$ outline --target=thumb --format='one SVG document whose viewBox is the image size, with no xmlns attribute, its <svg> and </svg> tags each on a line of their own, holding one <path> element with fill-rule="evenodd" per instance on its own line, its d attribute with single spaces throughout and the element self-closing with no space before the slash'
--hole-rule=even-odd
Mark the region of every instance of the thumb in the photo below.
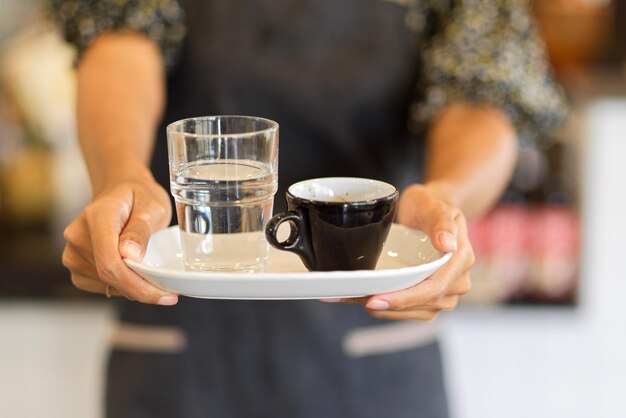
<svg viewBox="0 0 626 418">
<path fill-rule="evenodd" d="M 437 250 L 445 252 L 456 252 L 458 245 L 458 228 L 456 218 L 461 214 L 459 209 L 441 200 L 434 197 L 423 188 L 414 187 L 408 189 L 401 198 L 398 217 L 400 222 L 414 228 L 420 229 L 426 232 Z"/>
<path fill-rule="evenodd" d="M 129 218 L 120 235 L 119 242 L 119 251 L 121 256 L 137 262 L 140 262 L 145 254 L 149 239 L 153 232 L 162 225 L 156 213 L 160 211 L 151 208 L 138 202 L 135 202 Z"/>
<path fill-rule="evenodd" d="M 457 209 L 448 207 L 431 213 L 432 216 L 427 219 L 422 218 L 424 225 L 434 247 L 439 250 L 445 252 L 455 252 L 458 247 L 458 230 L 456 220 L 456 218 L 459 214 Z"/>
<path fill-rule="evenodd" d="M 452 232 L 447 228 L 438 228 L 431 231 L 429 235 L 433 243 L 435 248 L 441 251 L 446 252 L 456 252 L 458 245 L 457 241 L 458 241 L 456 234 Z"/>
</svg>

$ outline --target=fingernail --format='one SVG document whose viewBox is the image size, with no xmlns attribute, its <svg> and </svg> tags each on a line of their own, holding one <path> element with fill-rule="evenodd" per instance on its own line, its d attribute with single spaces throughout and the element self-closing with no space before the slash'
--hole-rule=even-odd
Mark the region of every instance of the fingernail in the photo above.
<svg viewBox="0 0 626 418">
<path fill-rule="evenodd" d="M 377 299 L 369 301 L 366 305 L 366 308 L 373 310 L 387 310 L 390 306 L 390 305 L 387 301 L 383 300 L 375 300 Z"/>
<path fill-rule="evenodd" d="M 450 233 L 446 232 L 443 232 L 439 234 L 439 241 L 442 246 L 445 250 L 452 251 L 456 251 L 457 249 L 457 240 L 455 236 Z"/>
<path fill-rule="evenodd" d="M 324 299 L 319 299 L 319 301 L 329 303 L 337 303 L 341 301 L 341 298 L 322 298 Z"/>
<path fill-rule="evenodd" d="M 170 295 L 165 295 L 161 297 L 158 301 L 158 305 L 167 306 L 171 306 L 176 304 L 178 300 L 178 296 L 177 295 L 169 294 Z"/>
<path fill-rule="evenodd" d="M 121 251 L 126 258 L 130 258 L 135 260 L 139 260 L 141 258 L 141 254 L 142 250 L 140 245 L 133 241 L 126 240 L 121 245 Z"/>
</svg>

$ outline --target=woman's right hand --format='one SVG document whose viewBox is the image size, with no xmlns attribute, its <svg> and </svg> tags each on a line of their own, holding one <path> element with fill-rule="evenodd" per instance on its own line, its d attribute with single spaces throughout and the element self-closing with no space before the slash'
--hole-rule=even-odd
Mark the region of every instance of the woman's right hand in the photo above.
<svg viewBox="0 0 626 418">
<path fill-rule="evenodd" d="M 63 264 L 70 270 L 73 284 L 80 289 L 90 292 L 121 296 L 144 303 L 164 305 L 173 305 L 177 303 L 178 296 L 154 286 L 130 269 L 123 261 L 124 257 L 139 262 L 144 256 L 149 238 L 152 233 L 168 225 L 172 214 L 170 202 L 166 191 L 150 177 L 150 179 L 123 181 L 104 188 L 72 223 L 65 229 L 64 236 L 67 242 L 63 255 Z"/>
</svg>

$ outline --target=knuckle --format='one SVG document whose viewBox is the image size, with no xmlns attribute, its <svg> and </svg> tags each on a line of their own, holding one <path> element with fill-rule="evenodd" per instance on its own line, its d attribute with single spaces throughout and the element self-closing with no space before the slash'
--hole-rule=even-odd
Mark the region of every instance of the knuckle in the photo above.
<svg viewBox="0 0 626 418">
<path fill-rule="evenodd" d="M 106 281 L 117 278 L 119 274 L 119 267 L 115 263 L 109 262 L 101 262 L 97 264 L 96 269 L 99 278 Z"/>
<path fill-rule="evenodd" d="M 436 312 L 429 310 L 419 310 L 411 312 L 403 319 L 405 319 L 415 321 L 429 321 L 435 318 L 436 318 L 437 314 Z"/>
<path fill-rule="evenodd" d="M 434 212 L 435 218 L 434 216 L 434 221 L 432 224 L 432 229 L 438 230 L 445 229 L 449 229 L 451 224 L 453 220 L 448 210 L 440 207 Z"/>
<path fill-rule="evenodd" d="M 463 214 L 459 207 L 448 205 L 448 207 L 449 213 L 451 218 L 455 220 L 459 218 L 459 217 L 463 217 Z"/>
<path fill-rule="evenodd" d="M 437 211 L 437 215 L 443 220 L 445 220 L 446 225 L 453 222 L 456 217 L 457 217 L 459 213 L 459 209 L 454 206 L 452 206 L 443 201 L 439 201 Z"/>
<path fill-rule="evenodd" d="M 164 223 L 166 220 L 166 212 L 165 208 L 161 205 L 156 205 L 153 211 L 154 215 L 153 218 L 154 219 L 156 224 Z"/>
<path fill-rule="evenodd" d="M 405 310 L 413 306 L 413 303 L 408 299 L 403 298 L 392 302 L 394 303 L 390 306 L 389 310 Z"/>
<path fill-rule="evenodd" d="M 86 234 L 86 232 L 81 219 L 78 218 L 72 222 L 64 229 L 63 233 L 63 237 L 66 242 L 76 245 L 81 242 L 81 240 Z"/>
<path fill-rule="evenodd" d="M 95 217 L 98 211 L 98 207 L 96 203 L 95 202 L 91 202 L 84 208 L 83 212 L 84 214 L 87 219 L 93 219 L 94 215 Z"/>
<path fill-rule="evenodd" d="M 125 287 L 120 286 L 119 291 L 129 299 L 131 299 L 134 301 L 140 302 L 142 303 L 146 303 L 146 300 L 142 293 L 143 292 L 138 291 L 135 289 L 123 288 Z"/>
<path fill-rule="evenodd" d="M 66 227 L 63 232 L 63 237 L 66 242 L 72 242 L 75 240 L 76 232 L 75 228 L 73 223 L 72 223 Z"/>
<path fill-rule="evenodd" d="M 131 219 L 126 225 L 121 233 L 120 238 L 120 242 L 129 239 L 137 242 L 141 242 L 146 237 L 150 235 L 151 227 L 150 218 L 151 218 L 149 214 L 142 213 L 135 216 L 134 215 Z"/>
<path fill-rule="evenodd" d="M 84 290 L 87 288 L 86 283 L 87 280 L 81 276 L 72 273 L 71 277 L 71 281 L 74 286 L 79 289 Z"/>
<path fill-rule="evenodd" d="M 461 210 L 457 208 L 457 213 L 455 219 L 459 225 L 461 229 L 466 230 L 467 228 L 467 220 L 464 214 Z"/>
<path fill-rule="evenodd" d="M 444 299 L 442 294 L 440 293 L 434 294 L 429 303 L 429 306 L 433 306 L 436 307 L 441 305 Z"/>
<path fill-rule="evenodd" d="M 439 282 L 433 285 L 433 291 L 431 301 L 432 302 L 436 303 L 434 304 L 439 304 L 445 295 L 446 293 L 446 288 L 444 284 Z"/>
<path fill-rule="evenodd" d="M 142 279 L 138 282 L 131 277 L 126 281 L 119 283 L 118 290 L 127 297 L 142 303 L 156 303 L 159 298 L 159 294 L 158 290 L 150 285 Z"/>
<path fill-rule="evenodd" d="M 423 319 L 428 321 L 432 321 L 438 318 L 439 314 L 439 312 L 428 312 Z"/>
<path fill-rule="evenodd" d="M 439 312 L 430 310 L 427 311 L 425 310 L 419 310 L 421 311 L 416 311 L 411 315 L 409 319 L 415 320 L 418 321 L 431 321 L 437 318 Z"/>
<path fill-rule="evenodd" d="M 66 268 L 71 269 L 74 264 L 73 260 L 74 262 L 72 251 L 66 246 L 62 254 L 62 263 Z"/>
<path fill-rule="evenodd" d="M 142 287 L 135 292 L 137 299 L 138 300 L 145 303 L 150 302 L 154 299 L 154 297 L 151 291 Z"/>
<path fill-rule="evenodd" d="M 470 292 L 472 288 L 472 282 L 468 274 L 468 277 L 462 283 L 461 288 L 459 294 L 465 294 Z"/>
<path fill-rule="evenodd" d="M 149 225 L 151 224 L 153 220 L 153 214 L 147 211 L 145 211 L 138 214 L 136 219 L 140 222 L 144 224 Z"/>
<path fill-rule="evenodd" d="M 126 228 L 120 235 L 119 240 L 120 243 L 124 243 L 126 241 L 132 241 L 139 244 L 143 243 L 145 239 L 144 237 L 149 236 L 148 232 L 141 232 L 144 230 L 135 226 L 131 226 Z"/>
<path fill-rule="evenodd" d="M 142 303 L 150 303 L 150 304 L 158 302 L 158 296 L 148 289 L 141 288 L 133 292 L 128 295 L 133 298 L 133 299 Z"/>
<path fill-rule="evenodd" d="M 468 264 L 471 266 L 475 265 L 476 260 L 476 256 L 474 252 L 472 247 L 469 245 L 465 247 L 464 254 L 465 258 L 468 260 Z"/>
<path fill-rule="evenodd" d="M 161 204 L 157 204 L 155 208 L 155 212 L 159 219 L 163 219 L 167 217 L 168 216 L 170 211 L 168 209 L 166 205 Z"/>
<path fill-rule="evenodd" d="M 456 309 L 456 308 L 458 305 L 458 300 L 459 300 L 458 296 L 453 296 L 442 308 L 442 310 L 450 311 Z"/>
<path fill-rule="evenodd" d="M 426 286 L 427 284 L 428 288 L 424 290 L 428 291 L 427 292 L 427 296 L 425 298 L 426 305 L 432 305 L 438 303 L 438 302 L 442 296 L 441 287 L 440 283 L 439 285 L 436 280 L 428 280 L 422 283 Z"/>
</svg>

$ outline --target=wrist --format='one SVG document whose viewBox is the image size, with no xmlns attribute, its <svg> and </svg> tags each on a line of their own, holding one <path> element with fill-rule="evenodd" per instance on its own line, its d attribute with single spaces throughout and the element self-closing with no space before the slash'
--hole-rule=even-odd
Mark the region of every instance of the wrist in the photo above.
<svg viewBox="0 0 626 418">
<path fill-rule="evenodd" d="M 94 196 L 99 194 L 103 191 L 116 186 L 121 183 L 130 182 L 151 183 L 155 181 L 153 176 L 148 166 L 144 162 L 133 160 L 118 160 L 104 168 L 98 175 L 92 175 L 92 187 Z"/>
</svg>

